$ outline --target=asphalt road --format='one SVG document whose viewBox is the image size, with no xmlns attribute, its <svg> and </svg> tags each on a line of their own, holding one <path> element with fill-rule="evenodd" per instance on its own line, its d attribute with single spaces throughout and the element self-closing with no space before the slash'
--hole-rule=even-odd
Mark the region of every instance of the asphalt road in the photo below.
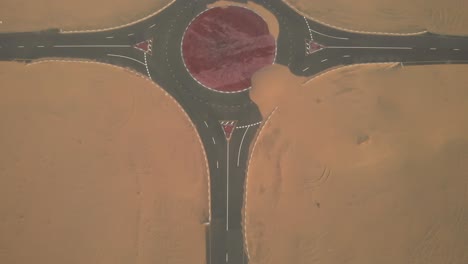
<svg viewBox="0 0 468 264">
<path fill-rule="evenodd" d="M 203 87 L 191 78 L 184 66 L 180 50 L 183 33 L 190 22 L 196 15 L 206 9 L 206 5 L 215 0 L 177 0 L 175 3 L 157 15 L 134 25 L 110 31 L 86 33 L 63 34 L 54 29 L 38 32 L 0 34 L 0 60 L 14 60 L 28 63 L 36 59 L 49 58 L 64 58 L 92 60 L 128 68 L 148 76 L 162 87 L 180 103 L 195 124 L 202 139 L 209 161 L 211 185 L 211 218 L 207 218 L 207 264 L 229 263 L 240 264 L 249 262 L 245 253 L 242 226 L 242 211 L 248 150 L 262 119 L 257 107 L 249 98 L 248 92 L 229 94 L 217 93 Z M 277 16 L 280 26 L 276 63 L 288 66 L 295 75 L 311 76 L 338 66 L 374 62 L 398 62 L 404 65 L 462 63 L 468 63 L 468 38 L 438 35 L 428 33 L 412 36 L 390 36 L 358 34 L 337 30 L 306 19 L 291 9 L 280 0 L 253 0 L 268 9 Z M 237 127 L 229 143 L 225 138 L 219 120 L 238 120 Z M 151 55 L 133 48 L 134 44 L 148 39 L 153 39 L 153 51 Z M 305 41 L 312 39 L 326 48 L 306 56 Z"/>
</svg>

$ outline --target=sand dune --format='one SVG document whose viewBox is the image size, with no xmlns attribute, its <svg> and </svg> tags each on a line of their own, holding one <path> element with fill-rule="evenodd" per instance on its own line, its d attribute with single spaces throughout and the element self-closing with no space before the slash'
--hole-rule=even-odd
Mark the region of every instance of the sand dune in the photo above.
<svg viewBox="0 0 468 264">
<path fill-rule="evenodd" d="M 304 13 L 313 18 L 337 27 L 351 30 L 394 33 L 412 33 L 426 30 L 430 32 L 443 34 L 464 35 L 468 35 L 468 17 L 465 13 L 468 8 L 468 2 L 464 0 L 449 0 L 445 1 L 433 0 L 414 0 L 410 1 L 400 0 L 362 0 L 358 1 L 338 0 L 320 0 L 316 1 L 304 0 L 283 0 L 291 4 Z"/>
<path fill-rule="evenodd" d="M 15 63 L 0 63 L 0 116 L 1 122 L 0 143 L 0 263 L 30 264 L 95 263 L 133 264 L 138 263 L 170 263 L 174 264 L 205 263 L 205 231 L 202 223 L 208 218 L 208 178 L 204 155 L 196 133 L 190 122 L 175 102 L 154 84 L 123 70 L 101 65 L 55 62 L 27 66 Z"/>
<path fill-rule="evenodd" d="M 128 1 L 96 0 L 67 1 L 61 0 L 48 0 L 44 1 L 30 0 L 2 0 L 0 4 L 0 32 L 29 31 L 42 30 L 52 28 L 59 28 L 65 30 L 85 30 L 100 29 L 117 26 L 129 23 L 142 18 L 157 11 L 173 0 L 150 0 Z"/>
<path fill-rule="evenodd" d="M 389 264 L 394 263 L 450 263 L 463 264 L 468 262 L 468 114 L 467 66 L 422 66 L 401 68 L 390 63 L 377 66 L 355 66 L 336 71 L 313 80 L 304 85 L 290 85 L 272 102 L 260 101 L 262 113 L 269 115 L 273 106 L 278 107 L 262 130 L 254 149 L 248 175 L 246 218 L 248 246 L 252 264 L 309 263 Z M 275 75 L 289 76 L 288 69 L 275 67 Z M 268 83 L 260 79 L 257 84 Z M 260 90 L 268 88 L 253 86 Z"/>
</svg>

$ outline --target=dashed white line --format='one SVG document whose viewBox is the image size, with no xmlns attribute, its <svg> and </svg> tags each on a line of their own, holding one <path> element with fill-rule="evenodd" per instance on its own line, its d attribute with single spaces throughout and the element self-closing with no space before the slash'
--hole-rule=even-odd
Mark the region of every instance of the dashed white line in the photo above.
<svg viewBox="0 0 468 264">
<path fill-rule="evenodd" d="M 24 46 L 16 46 L 19 48 L 24 48 Z"/>
<path fill-rule="evenodd" d="M 308 70 L 310 68 L 308 67 L 302 70 L 304 72 Z"/>
<path fill-rule="evenodd" d="M 128 59 L 139 63 L 143 65 L 147 65 L 145 63 L 133 58 L 121 55 L 113 54 L 107 54 L 107 56 L 116 57 L 118 57 Z"/>
<path fill-rule="evenodd" d="M 452 49 L 455 51 L 460 51 L 460 49 L 456 48 Z"/>
<path fill-rule="evenodd" d="M 144 64 L 146 68 L 147 73 L 149 78 L 152 79 L 149 69 L 147 61 L 147 55 L 148 54 L 144 53 Z"/>
<path fill-rule="evenodd" d="M 227 263 L 229 259 L 228 254 L 227 252 L 226 254 L 226 263 Z"/>
<path fill-rule="evenodd" d="M 36 47 L 38 48 L 44 48 L 46 46 L 40 45 L 38 46 Z"/>
<path fill-rule="evenodd" d="M 105 38 L 109 39 L 113 39 L 115 37 L 113 36 L 109 36 Z"/>
<path fill-rule="evenodd" d="M 258 125 L 262 123 L 262 121 L 260 121 L 252 124 L 241 126 L 236 127 L 236 129 L 246 128 L 249 127 Z"/>
<path fill-rule="evenodd" d="M 119 48 L 126 47 L 131 47 L 131 45 L 55 45 L 52 47 L 59 48 L 92 48 L 109 47 Z"/>
<path fill-rule="evenodd" d="M 430 48 L 430 50 L 437 50 L 437 48 Z"/>
<path fill-rule="evenodd" d="M 156 26 L 156 24 L 154 24 L 149 27 L 150 28 L 152 28 Z"/>
<path fill-rule="evenodd" d="M 204 121 L 205 126 L 208 128 L 209 127 L 206 121 Z"/>
<path fill-rule="evenodd" d="M 216 142 L 213 136 L 212 139 L 212 140 L 215 145 L 216 143 Z"/>
<path fill-rule="evenodd" d="M 351 56 L 350 55 L 345 55 L 342 57 L 346 58 Z"/>
<path fill-rule="evenodd" d="M 311 31 L 312 32 L 328 37 L 338 39 L 349 40 L 349 38 L 342 37 L 338 37 L 329 35 L 322 33 L 321 33 L 310 28 L 307 18 L 304 17 L 304 19 L 305 19 L 309 29 L 311 35 L 312 35 Z"/>
<path fill-rule="evenodd" d="M 324 59 L 320 61 L 323 62 L 321 63 L 328 61 L 328 59 Z"/>
<path fill-rule="evenodd" d="M 128 34 L 128 36 L 133 36 L 134 34 L 135 33 L 132 33 Z"/>
<path fill-rule="evenodd" d="M 219 168 L 219 163 L 220 162 L 216 161 L 216 168 Z"/>
</svg>

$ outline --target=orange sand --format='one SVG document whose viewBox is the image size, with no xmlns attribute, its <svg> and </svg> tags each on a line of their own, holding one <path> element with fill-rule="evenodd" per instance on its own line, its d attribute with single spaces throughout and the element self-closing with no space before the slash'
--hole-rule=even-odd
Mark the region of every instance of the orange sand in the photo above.
<svg viewBox="0 0 468 264">
<path fill-rule="evenodd" d="M 278 38 L 279 34 L 279 23 L 277 19 L 273 13 L 272 13 L 267 9 L 261 5 L 257 4 L 253 2 L 249 1 L 245 4 L 237 2 L 222 0 L 221 0 L 208 5 L 208 8 L 228 6 L 239 6 L 247 8 L 255 12 L 263 18 L 267 24 L 269 29 L 270 34 L 276 39 Z"/>
<path fill-rule="evenodd" d="M 2 62 L 0 66 L 0 117 L 2 124 L 0 137 L 0 263 L 31 264 L 96 263 L 128 264 L 161 263 L 183 264 L 190 263 L 205 264 L 205 230 L 202 224 L 208 218 L 208 175 L 203 151 L 194 128 L 176 103 L 153 83 L 122 70 L 101 65 L 59 62 L 30 65 Z"/>
<path fill-rule="evenodd" d="M 464 0 L 447 0 L 443 1 L 437 0 L 361 0 L 357 1 L 341 0 L 282 0 L 291 4 L 311 18 L 339 27 L 350 30 L 395 33 L 412 33 L 426 30 L 432 32 L 444 34 L 464 35 L 468 35 L 468 18 L 466 10 L 468 9 L 468 1 Z"/>
<path fill-rule="evenodd" d="M 1 0 L 0 7 L 0 32 L 27 31 L 41 30 L 51 28 L 58 28 L 66 30 L 100 29 L 117 26 L 129 23 L 142 18 L 157 11 L 173 1 L 171 0 L 145 0 L 133 1 L 91 0 L 71 1 L 59 0 Z"/>
<path fill-rule="evenodd" d="M 278 107 L 260 133 L 253 152 L 247 178 L 247 190 L 245 214 L 248 249 L 252 264 L 274 263 L 373 264 L 415 263 L 436 264 L 443 263 L 468 264 L 468 116 L 467 66 L 424 66 L 400 68 L 394 64 L 384 64 L 379 66 L 355 66 L 332 72 L 301 85 L 292 83 L 275 102 L 261 103 L 262 113 L 269 113 L 273 105 Z M 252 87 L 261 91 L 277 80 L 256 80 L 265 87 Z M 287 69 L 274 66 L 275 77 L 282 71 L 283 77 L 288 75 Z"/>
</svg>

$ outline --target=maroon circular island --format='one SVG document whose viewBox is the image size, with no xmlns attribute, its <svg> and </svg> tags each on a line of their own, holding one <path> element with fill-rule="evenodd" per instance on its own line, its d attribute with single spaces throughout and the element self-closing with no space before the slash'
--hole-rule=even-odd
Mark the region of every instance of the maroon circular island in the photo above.
<svg viewBox="0 0 468 264">
<path fill-rule="evenodd" d="M 186 29 L 182 41 L 182 55 L 185 66 L 193 78 L 202 85 L 207 88 L 215 91 L 228 93 L 246 91 L 251 85 L 251 78 L 254 73 L 263 67 L 270 65 L 274 62 L 276 54 L 276 43 L 274 37 L 270 34 L 267 23 L 256 13 L 246 8 L 235 6 L 217 7 L 209 9 L 197 16 Z"/>
</svg>

